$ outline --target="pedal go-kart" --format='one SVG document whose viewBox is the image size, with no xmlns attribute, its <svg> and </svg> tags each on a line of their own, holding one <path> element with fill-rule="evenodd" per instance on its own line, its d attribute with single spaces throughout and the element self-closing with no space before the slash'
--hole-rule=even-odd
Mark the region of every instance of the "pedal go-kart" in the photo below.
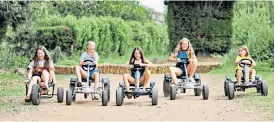
<svg viewBox="0 0 275 122">
<path fill-rule="evenodd" d="M 88 95 L 91 94 L 92 98 L 92 100 L 95 100 L 95 96 L 93 95 L 99 94 L 101 98 L 102 104 L 103 106 L 107 106 L 107 105 L 110 100 L 110 82 L 108 78 L 104 76 L 100 82 L 102 83 L 102 87 L 98 87 L 103 91 L 99 91 L 95 89 L 94 84 L 95 80 L 90 77 L 87 75 L 87 79 L 83 78 L 82 77 L 82 82 L 87 82 L 87 84 L 89 85 L 85 86 L 81 84 L 83 83 L 77 82 L 77 78 L 71 78 L 69 86 L 69 88 L 66 92 L 66 103 L 67 105 L 71 105 L 72 102 L 75 102 L 77 93 L 84 94 L 84 98 L 87 99 Z M 96 66 L 93 62 L 92 60 L 85 60 L 83 66 L 82 64 L 82 68 L 86 71 L 87 71 L 87 74 L 90 72 L 95 70 Z"/>
<path fill-rule="evenodd" d="M 140 96 L 145 96 L 149 95 L 149 98 L 151 98 L 152 105 L 157 105 L 158 103 L 158 91 L 157 86 L 155 82 L 150 82 L 150 88 L 146 88 L 142 85 L 140 85 L 140 80 L 141 76 L 140 69 L 141 71 L 142 67 L 136 64 L 135 63 L 133 70 L 135 70 L 135 79 L 136 83 L 134 84 L 130 84 L 129 88 L 130 90 L 130 92 L 127 92 L 125 87 L 124 82 L 120 82 L 119 85 L 119 86 L 116 91 L 116 102 L 117 106 L 122 106 L 122 105 L 124 101 L 125 96 L 127 96 L 130 100 L 133 96 L 135 100 L 137 98 Z"/>
<path fill-rule="evenodd" d="M 249 88 L 256 88 L 257 93 L 261 93 L 262 96 L 267 96 L 268 94 L 268 86 L 267 81 L 263 80 L 262 80 L 260 75 L 256 75 L 255 77 L 255 81 L 251 81 L 251 80 L 249 77 L 249 66 L 250 68 L 252 64 L 252 60 L 250 59 L 245 58 L 240 61 L 239 66 L 242 67 L 243 70 L 242 71 L 243 74 L 241 80 L 241 85 L 236 85 L 237 81 L 233 81 L 229 76 L 226 76 L 226 78 L 224 82 L 224 92 L 226 97 L 227 95 L 229 100 L 234 99 L 234 92 L 239 91 L 243 91 L 244 93 L 246 89 Z M 248 61 L 249 63 L 246 62 Z M 246 84 L 247 83 L 249 84 Z"/>
<path fill-rule="evenodd" d="M 50 92 L 51 90 L 51 93 L 48 92 L 44 94 L 41 94 L 41 92 L 44 88 L 41 87 L 39 83 L 39 79 L 37 82 L 37 84 L 33 84 L 31 91 L 30 100 L 25 100 L 25 102 L 32 102 L 33 105 L 39 105 L 40 103 L 41 98 L 51 98 L 55 95 L 57 95 L 57 99 L 58 103 L 62 103 L 63 101 L 64 96 L 64 92 L 63 87 L 59 87 L 57 90 L 57 94 L 54 94 L 55 88 L 55 83 L 53 80 L 50 84 L 49 82 L 48 88 Z M 26 81 L 25 79 L 26 85 L 25 84 L 26 90 L 26 96 L 28 92 L 28 88 L 30 80 L 31 79 L 27 79 Z"/>
<path fill-rule="evenodd" d="M 193 82 L 190 80 L 189 79 L 186 68 L 186 64 L 187 66 L 189 64 L 188 59 L 189 58 L 183 57 L 179 57 L 181 60 L 181 62 L 177 63 L 177 67 L 183 67 L 183 73 L 181 76 L 177 76 L 177 78 L 181 80 L 181 81 L 176 84 L 171 84 L 172 79 L 170 75 L 171 74 L 166 73 L 164 77 L 163 85 L 163 89 L 164 97 L 166 97 L 170 96 L 170 100 L 175 100 L 176 98 L 177 91 L 180 91 L 180 93 L 186 93 L 186 90 L 189 89 L 194 89 L 194 92 L 195 96 L 200 96 L 202 92 L 202 96 L 204 100 L 207 100 L 209 96 L 209 89 L 207 85 L 205 85 L 201 86 L 201 81 L 199 73 L 195 73 L 194 76 L 195 82 Z"/>
</svg>

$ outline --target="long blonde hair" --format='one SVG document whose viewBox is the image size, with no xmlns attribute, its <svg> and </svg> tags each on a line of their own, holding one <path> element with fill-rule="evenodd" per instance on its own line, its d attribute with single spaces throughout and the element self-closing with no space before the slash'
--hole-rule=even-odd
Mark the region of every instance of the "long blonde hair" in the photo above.
<svg viewBox="0 0 275 122">
<path fill-rule="evenodd" d="M 242 45 L 239 49 L 239 50 L 242 49 L 246 51 L 246 55 L 244 56 L 250 56 L 248 47 L 246 45 Z M 240 56 L 240 55 L 239 54 L 239 56 Z"/>
<path fill-rule="evenodd" d="M 179 51 L 184 49 L 181 49 L 181 45 L 185 40 L 188 44 L 187 51 L 188 58 L 192 58 L 191 57 L 194 52 L 191 42 L 186 38 L 182 38 L 179 42 L 174 51 L 175 56 L 177 56 Z"/>
</svg>

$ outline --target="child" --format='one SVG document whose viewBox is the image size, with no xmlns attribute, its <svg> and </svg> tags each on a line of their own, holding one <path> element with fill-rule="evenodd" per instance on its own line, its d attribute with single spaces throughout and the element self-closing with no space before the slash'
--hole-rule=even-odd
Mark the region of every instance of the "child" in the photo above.
<svg viewBox="0 0 275 122">
<path fill-rule="evenodd" d="M 130 59 L 127 63 L 128 68 L 130 68 L 131 70 L 131 75 L 123 74 L 123 79 L 125 86 L 126 89 L 129 93 L 130 89 L 129 88 L 130 84 L 135 84 L 135 71 L 131 68 L 135 67 L 132 65 L 136 64 L 140 64 L 138 65 L 143 66 L 143 70 L 141 70 L 140 84 L 144 86 L 146 89 L 146 87 L 149 88 L 149 82 L 151 78 L 151 71 L 145 68 L 146 67 L 154 67 L 154 66 L 149 60 L 144 57 L 144 54 L 141 48 L 137 47 L 138 48 L 134 48 Z"/>
<path fill-rule="evenodd" d="M 255 66 L 256 66 L 256 62 L 250 57 L 248 47 L 244 45 L 240 47 L 239 50 L 239 55 L 237 56 L 235 61 L 236 69 L 237 84 L 240 85 L 242 75 L 243 75 L 242 71 L 242 67 L 239 66 L 240 61 L 245 58 L 253 60 L 252 61 L 252 63 L 250 68 L 249 69 L 249 75 L 252 80 L 253 83 L 255 81 L 255 77 L 256 73 L 255 69 L 252 68 Z M 248 63 L 251 61 L 243 61 Z M 248 84 L 247 82 L 246 84 Z"/>
<path fill-rule="evenodd" d="M 192 82 L 196 82 L 195 81 L 193 78 L 193 76 L 197 68 L 197 59 L 191 43 L 187 38 L 182 38 L 184 39 L 181 39 L 174 52 L 174 53 L 171 54 L 168 59 L 169 62 L 175 62 L 177 63 L 181 61 L 181 60 L 177 58 L 182 55 L 180 54 L 186 53 L 183 55 L 187 55 L 188 61 L 189 63 L 187 67 L 187 72 L 189 76 L 189 78 Z M 177 84 L 176 79 L 177 81 L 177 77 L 175 76 L 180 76 L 186 71 L 182 71 L 184 70 L 184 68 L 176 66 L 177 67 L 169 67 L 169 72 L 171 76 L 172 80 L 172 83 Z"/>
</svg>

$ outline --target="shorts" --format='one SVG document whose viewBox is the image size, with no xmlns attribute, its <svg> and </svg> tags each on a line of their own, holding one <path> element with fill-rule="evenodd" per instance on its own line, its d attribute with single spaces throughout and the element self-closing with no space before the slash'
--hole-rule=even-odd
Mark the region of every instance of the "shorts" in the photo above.
<svg viewBox="0 0 275 122">
<path fill-rule="evenodd" d="M 134 79 L 136 79 L 135 76 L 134 72 L 133 74 L 132 72 L 131 75 Z M 141 72 L 140 74 L 140 78 L 143 76 L 144 72 Z"/>
<path fill-rule="evenodd" d="M 186 71 L 184 67 L 178 67 L 176 68 L 180 68 L 182 72 L 182 75 L 180 76 L 185 76 L 187 69 L 188 65 L 186 65 Z"/>
<path fill-rule="evenodd" d="M 34 76 L 37 76 L 41 78 L 42 74 L 42 72 L 39 72 L 35 74 L 32 74 L 32 78 Z"/>
<path fill-rule="evenodd" d="M 98 72 L 98 70 L 94 70 L 89 72 L 89 77 L 91 78 L 94 73 L 97 72 Z"/>
</svg>

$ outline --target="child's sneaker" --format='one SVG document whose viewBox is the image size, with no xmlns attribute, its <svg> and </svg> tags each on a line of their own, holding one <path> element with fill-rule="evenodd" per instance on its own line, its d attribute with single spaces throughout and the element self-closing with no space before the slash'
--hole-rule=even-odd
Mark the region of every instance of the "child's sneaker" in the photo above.
<svg viewBox="0 0 275 122">
<path fill-rule="evenodd" d="M 177 89 L 176 93 L 177 91 L 177 94 L 181 93 L 181 89 Z"/>
</svg>

